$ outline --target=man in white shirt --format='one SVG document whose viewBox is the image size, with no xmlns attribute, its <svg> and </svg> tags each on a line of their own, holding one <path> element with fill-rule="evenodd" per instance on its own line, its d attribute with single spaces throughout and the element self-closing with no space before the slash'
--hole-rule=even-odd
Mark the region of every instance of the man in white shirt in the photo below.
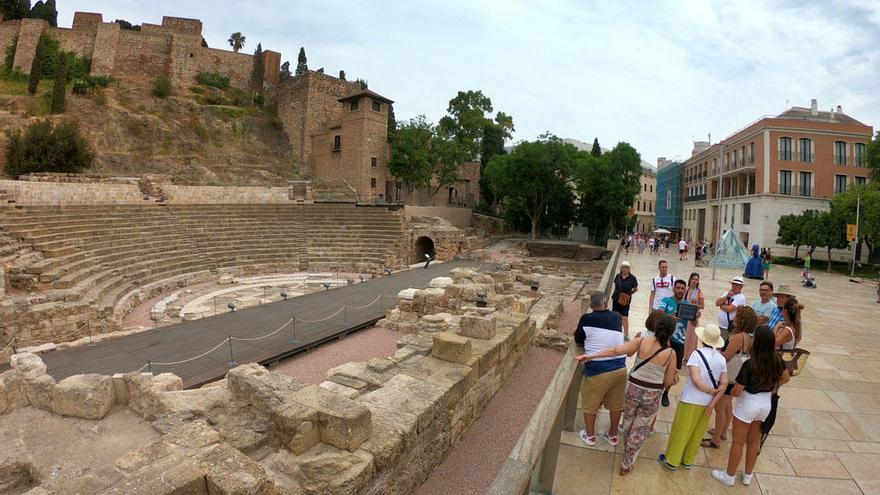
<svg viewBox="0 0 880 495">
<path fill-rule="evenodd" d="M 687 258 L 687 250 L 688 246 L 686 241 L 683 238 L 679 240 L 678 246 L 680 257 L 680 261 L 685 261 Z"/>
<path fill-rule="evenodd" d="M 731 289 L 716 300 L 715 305 L 720 308 L 718 319 L 718 325 L 721 330 L 721 334 L 726 343 L 729 337 L 729 330 L 734 320 L 736 313 L 738 307 L 747 304 L 747 300 L 742 293 L 744 283 L 741 277 L 734 277 L 731 281 Z"/>
<path fill-rule="evenodd" d="M 651 290 L 649 298 L 649 302 L 652 310 L 658 309 L 660 303 L 664 298 L 673 296 L 674 291 L 673 288 L 675 280 L 674 276 L 668 273 L 668 261 L 661 259 L 658 263 L 659 274 L 652 279 Z"/>
</svg>

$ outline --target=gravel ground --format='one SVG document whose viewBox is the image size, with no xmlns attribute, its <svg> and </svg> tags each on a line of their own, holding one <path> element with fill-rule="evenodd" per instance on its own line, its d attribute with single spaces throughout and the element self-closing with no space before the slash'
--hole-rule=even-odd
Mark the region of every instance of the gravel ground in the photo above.
<svg viewBox="0 0 880 495">
<path fill-rule="evenodd" d="M 396 342 L 403 334 L 377 327 L 371 327 L 354 333 L 341 340 L 336 340 L 324 344 L 311 351 L 299 354 L 282 362 L 281 365 L 271 370 L 286 374 L 304 383 L 311 384 L 318 384 L 326 380 L 326 372 L 333 367 L 352 361 L 366 361 L 375 357 L 384 357 L 392 355 L 397 349 Z"/>
</svg>

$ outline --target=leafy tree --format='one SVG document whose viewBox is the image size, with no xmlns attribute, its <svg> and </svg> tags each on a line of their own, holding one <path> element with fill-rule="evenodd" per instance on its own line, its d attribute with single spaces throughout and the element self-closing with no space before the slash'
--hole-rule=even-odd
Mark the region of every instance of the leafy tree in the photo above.
<svg viewBox="0 0 880 495">
<path fill-rule="evenodd" d="M 27 17 L 31 10 L 30 0 L 0 0 L 0 12 L 2 12 L 4 20 L 19 20 Z"/>
<path fill-rule="evenodd" d="M 116 19 L 114 22 L 120 25 L 121 29 L 137 31 L 141 31 L 141 25 L 136 25 L 126 20 L 120 19 Z"/>
<path fill-rule="evenodd" d="M 502 112 L 498 112 L 493 122 L 491 115 L 493 109 L 491 99 L 483 94 L 482 91 L 459 91 L 457 95 L 448 102 L 447 114 L 438 123 L 438 132 L 446 137 L 455 141 L 461 146 L 467 156 L 466 160 L 475 160 L 479 154 L 484 127 L 488 125 L 497 125 L 502 129 L 504 138 L 508 139 L 513 129 L 512 118 Z"/>
<path fill-rule="evenodd" d="M 880 130 L 878 130 L 872 140 L 868 143 L 866 147 L 863 166 L 871 168 L 872 172 L 872 181 L 876 181 L 880 180 Z"/>
<path fill-rule="evenodd" d="M 38 0 L 30 10 L 27 17 L 37 19 L 42 19 L 48 22 L 53 27 L 57 27 L 57 10 L 54 0 L 48 0 L 44 3 L 42 0 Z"/>
<path fill-rule="evenodd" d="M 262 95 L 263 91 L 265 75 L 264 56 L 261 44 L 259 42 L 253 56 L 253 63 L 251 77 L 252 94 L 256 97 Z"/>
<path fill-rule="evenodd" d="M 397 129 L 397 123 L 394 111 L 393 104 L 388 104 L 387 132 L 389 142 L 393 141 L 393 136 Z"/>
<path fill-rule="evenodd" d="M 235 32 L 230 35 L 228 42 L 233 49 L 234 53 L 238 53 L 244 46 L 246 42 L 246 37 L 240 32 Z"/>
<path fill-rule="evenodd" d="M 795 258 L 798 258 L 799 249 L 804 243 L 802 233 L 802 215 L 790 214 L 781 217 L 778 221 L 777 243 L 782 245 L 795 246 Z"/>
<path fill-rule="evenodd" d="M 17 176 L 37 172 L 76 173 L 89 167 L 94 159 L 94 155 L 89 145 L 80 135 L 76 123 L 72 121 L 65 121 L 54 126 L 48 119 L 32 123 L 24 131 L 16 130 L 10 132 L 7 147 L 5 168 L 8 175 Z"/>
<path fill-rule="evenodd" d="M 423 114 L 411 120 L 401 123 L 394 135 L 388 168 L 391 173 L 402 181 L 405 187 L 405 196 L 416 189 L 430 185 L 438 160 L 435 151 L 432 147 L 434 140 L 434 126 L 426 120 Z"/>
<path fill-rule="evenodd" d="M 570 193 L 570 176 L 579 158 L 579 152 L 574 146 L 565 143 L 558 138 L 548 134 L 540 137 L 537 141 L 520 143 L 511 153 L 494 156 L 487 165 L 486 176 L 495 195 L 506 208 L 509 216 L 522 215 L 528 218 L 532 238 L 536 237 L 549 213 L 558 217 L 567 207 L 565 203 L 573 204 L 573 198 Z M 550 225 L 550 231 L 562 226 Z"/>
<path fill-rule="evenodd" d="M 480 189 L 482 202 L 490 206 L 495 203 L 493 193 L 488 181 L 485 176 L 485 171 L 486 167 L 493 157 L 504 154 L 504 131 L 498 125 L 484 125 L 480 151 Z"/>
<path fill-rule="evenodd" d="M 857 224 L 856 218 L 857 202 L 860 196 L 859 218 L 858 218 L 860 243 L 864 242 L 868 250 L 868 257 L 873 263 L 875 246 L 880 238 L 880 183 L 872 182 L 865 186 L 857 187 L 840 194 L 834 195 L 831 200 L 831 211 L 848 224 Z"/>
<path fill-rule="evenodd" d="M 38 89 L 39 84 L 43 76 L 43 67 L 45 56 L 45 46 L 44 48 L 46 37 L 41 35 L 37 45 L 29 76 L 28 89 L 29 94 L 35 95 Z"/>
<path fill-rule="evenodd" d="M 301 47 L 298 56 L 298 62 L 295 71 L 295 75 L 298 76 L 308 73 L 307 59 L 304 47 Z"/>
<path fill-rule="evenodd" d="M 590 152 L 580 163 L 574 175 L 574 181 L 578 194 L 579 206 L 579 218 L 582 224 L 586 226 L 594 242 L 602 242 L 611 233 L 617 230 L 625 229 L 630 221 L 629 210 L 640 190 L 641 159 L 639 154 L 629 143 L 621 142 L 610 151 L 597 157 Z"/>
<path fill-rule="evenodd" d="M 65 112 L 65 102 L 67 78 L 67 67 L 68 57 L 66 53 L 62 53 L 59 58 L 55 76 L 55 83 L 52 96 L 51 105 L 51 113 L 58 114 Z"/>
<path fill-rule="evenodd" d="M 290 63 L 289 61 L 285 61 L 281 66 L 280 74 L 280 78 L 283 80 L 288 78 L 292 76 L 292 74 L 290 70 Z"/>
<path fill-rule="evenodd" d="M 346 79 L 346 74 L 344 70 L 340 70 L 338 76 L 338 77 L 340 80 L 345 81 Z"/>
<path fill-rule="evenodd" d="M 844 218 L 829 211 L 824 211 L 819 214 L 816 221 L 816 224 L 819 241 L 819 246 L 826 248 L 828 258 L 827 271 L 831 272 L 831 253 L 832 249 L 844 249 L 848 247 L 849 243 L 846 238 L 846 223 Z"/>
<path fill-rule="evenodd" d="M 591 155 L 595 157 L 600 157 L 602 154 L 601 148 L 598 141 L 598 138 L 594 138 L 594 140 L 591 151 Z"/>
</svg>

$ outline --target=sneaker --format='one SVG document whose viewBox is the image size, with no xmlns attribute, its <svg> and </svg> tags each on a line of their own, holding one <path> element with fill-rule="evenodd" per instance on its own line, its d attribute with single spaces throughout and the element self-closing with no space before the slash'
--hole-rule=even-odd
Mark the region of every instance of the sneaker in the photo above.
<svg viewBox="0 0 880 495">
<path fill-rule="evenodd" d="M 753 474 L 748 474 L 744 472 L 742 478 L 742 484 L 747 486 L 751 484 L 753 478 Z"/>
<path fill-rule="evenodd" d="M 596 444 L 596 436 L 588 436 L 586 430 L 580 430 L 579 433 L 579 437 L 586 445 L 591 446 L 595 446 Z"/>
<path fill-rule="evenodd" d="M 612 446 L 617 446 L 619 440 L 618 435 L 609 435 L 609 433 L 603 432 L 602 432 L 597 434 L 597 435 Z"/>
<path fill-rule="evenodd" d="M 669 407 L 670 403 L 668 395 L 668 391 L 664 391 L 664 392 L 661 399 L 661 405 L 664 407 Z"/>
<path fill-rule="evenodd" d="M 737 477 L 728 475 L 725 470 L 721 469 L 716 469 L 711 472 L 713 478 L 726 485 L 730 487 L 734 486 Z"/>
<path fill-rule="evenodd" d="M 665 454 L 660 454 L 658 457 L 658 461 L 662 466 L 671 471 L 676 471 L 677 467 L 668 463 L 666 459 Z"/>
<path fill-rule="evenodd" d="M 687 470 L 690 470 L 693 466 L 693 464 L 687 464 L 682 462 L 681 467 L 682 467 Z"/>
</svg>

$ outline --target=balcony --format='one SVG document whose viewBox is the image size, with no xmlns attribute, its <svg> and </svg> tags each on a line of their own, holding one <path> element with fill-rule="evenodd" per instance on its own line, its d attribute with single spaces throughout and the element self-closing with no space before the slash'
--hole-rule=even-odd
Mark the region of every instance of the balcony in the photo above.
<svg viewBox="0 0 880 495">
<path fill-rule="evenodd" d="M 860 160 L 856 160 L 857 157 L 851 156 L 843 156 L 835 154 L 833 158 L 833 164 L 843 166 L 856 166 L 860 167 L 864 166 L 865 159 L 864 155 L 857 158 Z"/>
<path fill-rule="evenodd" d="M 707 196 L 706 194 L 702 194 L 698 195 L 695 195 L 687 197 L 683 200 L 687 203 L 689 202 L 704 201 L 706 200 Z"/>
</svg>

